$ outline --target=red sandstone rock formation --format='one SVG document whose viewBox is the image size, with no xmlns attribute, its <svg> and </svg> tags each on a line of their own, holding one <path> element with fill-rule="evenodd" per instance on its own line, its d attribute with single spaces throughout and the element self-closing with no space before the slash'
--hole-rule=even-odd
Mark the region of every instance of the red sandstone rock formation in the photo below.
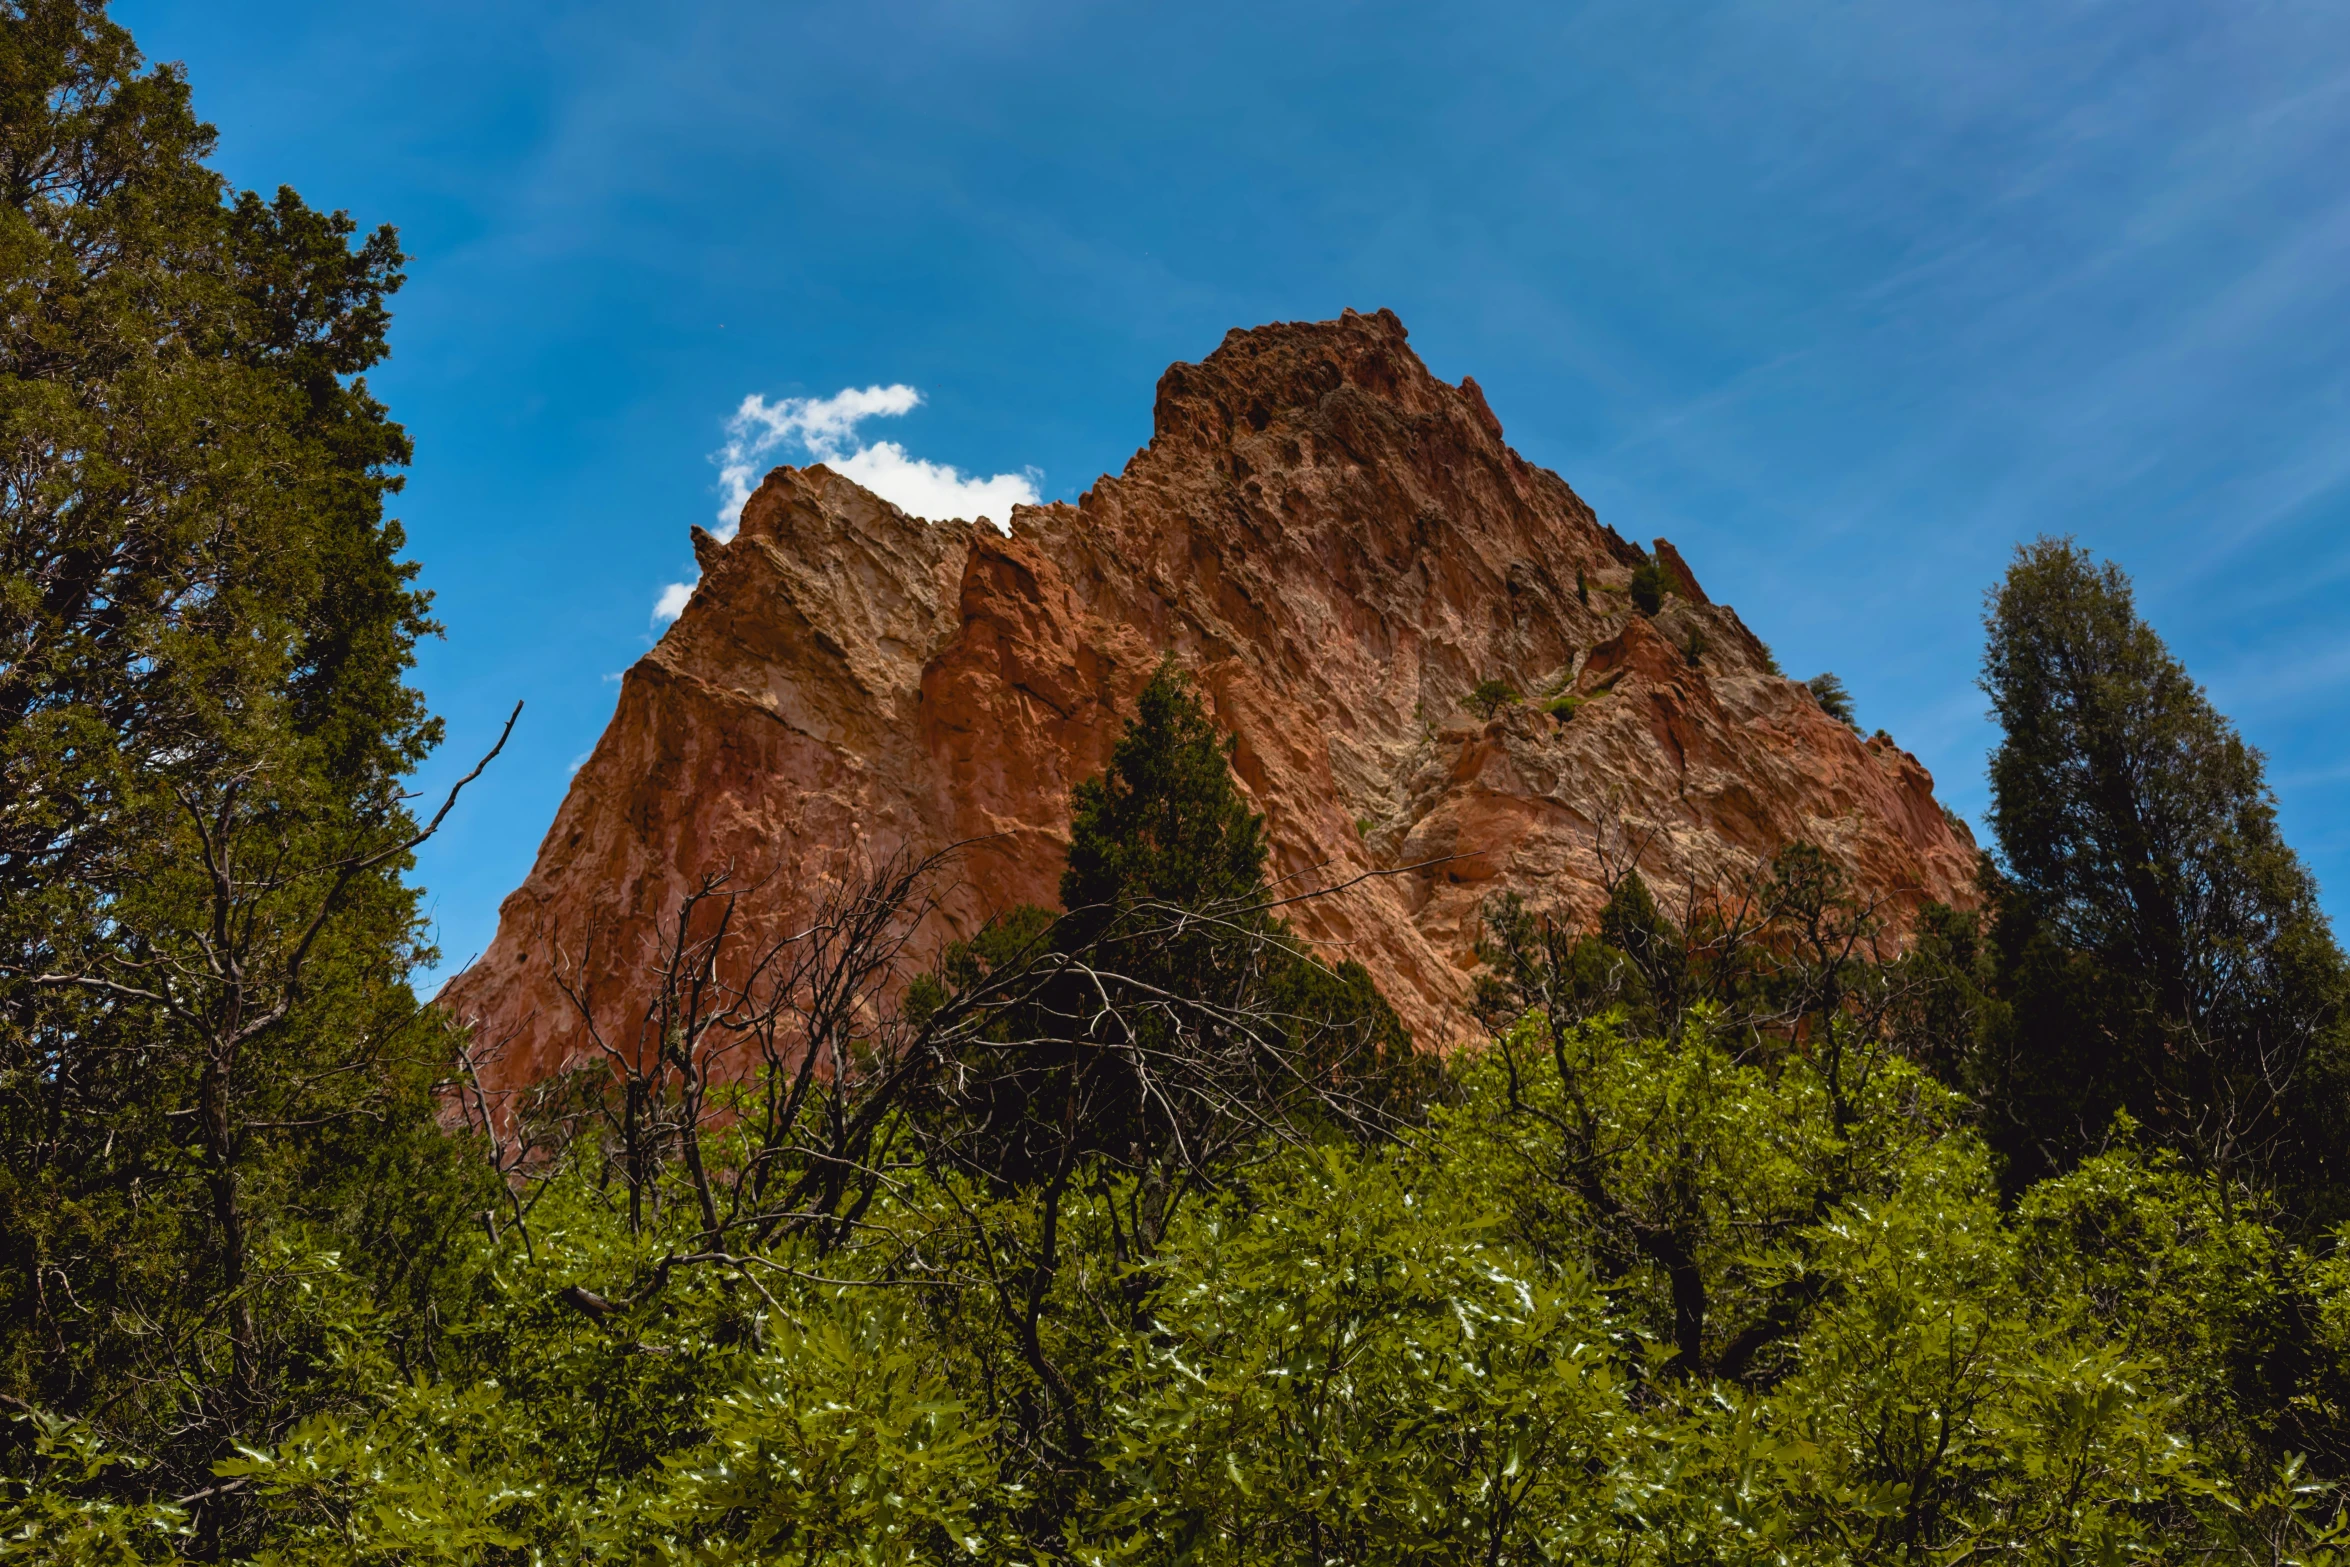
<svg viewBox="0 0 2350 1567">
<path fill-rule="evenodd" d="M 613 1018 L 640 1007 L 653 932 L 699 874 L 731 865 L 759 911 L 787 915 L 831 872 L 971 838 L 936 933 L 966 932 L 996 908 L 1054 899 L 1073 783 L 1100 767 L 1137 690 L 1169 649 L 1191 670 L 1234 740 L 1237 776 L 1268 821 L 1274 873 L 1328 886 L 1404 866 L 1294 910 L 1295 926 L 1328 953 L 1360 958 L 1427 1044 L 1461 1037 L 1481 903 L 1503 889 L 1584 919 L 1604 900 L 1599 839 L 1646 844 L 1639 865 L 1663 898 L 1730 881 L 1791 840 L 1820 843 L 1899 918 L 1924 899 L 1967 900 L 1976 852 L 1912 756 L 1828 718 L 1662 540 L 1657 549 L 1689 586 L 1652 619 L 1633 612 L 1624 587 L 1640 556 L 1553 474 L 1518 457 L 1473 379 L 1451 387 L 1428 374 L 1391 312 L 1231 332 L 1213 354 L 1161 378 L 1151 444 L 1077 503 L 1015 509 L 1008 538 L 985 524 L 915 520 L 822 466 L 769 474 L 729 544 L 695 530 L 702 580 L 680 620 L 625 677 L 616 713 L 564 802 L 527 882 L 505 901 L 494 945 L 442 998 L 483 1037 L 508 1040 L 499 1077 L 526 1082 L 590 1052 L 550 965 L 559 950 Z M 1485 678 L 1585 699 L 1564 723 L 1530 700 L 1478 722 L 1460 699 Z"/>
</svg>

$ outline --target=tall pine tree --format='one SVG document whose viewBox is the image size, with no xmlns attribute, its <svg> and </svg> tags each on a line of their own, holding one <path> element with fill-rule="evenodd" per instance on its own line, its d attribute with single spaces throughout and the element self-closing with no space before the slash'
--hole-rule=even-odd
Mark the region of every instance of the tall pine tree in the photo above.
<svg viewBox="0 0 2350 1567">
<path fill-rule="evenodd" d="M 1998 855 L 1996 948 L 2002 989 L 2013 1005 L 1989 1063 L 1990 1128 L 2019 1183 L 2070 1163 L 2103 1141 L 2118 1111 L 2218 1175 L 2269 1179 L 2330 1213 L 2342 1178 L 2345 969 L 2307 871 L 2281 837 L 2261 761 L 2136 611 L 2129 579 L 2068 541 L 2044 539 L 2022 549 L 1989 601 L 1983 683 L 2004 733 L 1990 765 Z"/>
</svg>

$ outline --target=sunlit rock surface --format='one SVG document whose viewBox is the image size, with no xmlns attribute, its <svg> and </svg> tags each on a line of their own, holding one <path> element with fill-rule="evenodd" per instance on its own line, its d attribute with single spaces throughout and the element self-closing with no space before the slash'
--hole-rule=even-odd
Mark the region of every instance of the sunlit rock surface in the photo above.
<svg viewBox="0 0 2350 1567">
<path fill-rule="evenodd" d="M 1008 537 L 978 522 L 916 520 L 821 466 L 773 471 L 750 502 L 732 543 L 695 534 L 703 578 L 682 616 L 624 679 L 618 706 L 481 959 L 442 998 L 497 1054 L 495 1082 L 524 1083 L 595 1053 L 576 996 L 611 1048 L 634 1051 L 662 923 L 705 875 L 730 873 L 744 928 L 783 931 L 825 883 L 895 854 L 965 842 L 921 940 L 933 945 L 1014 902 L 1053 902 L 1073 783 L 1100 768 L 1136 693 L 1169 649 L 1191 671 L 1234 741 L 1234 769 L 1267 824 L 1283 890 L 1340 889 L 1286 911 L 1323 952 L 1361 959 L 1427 1046 L 1462 1039 L 1481 903 L 1508 889 L 1581 921 L 1597 914 L 1608 864 L 1632 853 L 1664 903 L 1744 877 L 1758 859 L 1799 838 L 1828 848 L 1899 931 L 1923 899 L 1968 902 L 1977 852 L 1912 756 L 1830 719 L 1661 540 L 1658 553 L 1691 588 L 1645 619 L 1624 591 L 1639 556 L 1556 476 L 1519 458 L 1473 380 L 1438 382 L 1384 312 L 1232 332 L 1202 363 L 1173 365 L 1160 382 L 1151 444 L 1077 503 L 1015 509 Z M 1484 678 L 1502 678 L 1530 698 L 1483 721 L 1461 699 Z M 1586 698 L 1564 723 L 1537 705 L 1545 692 Z"/>
</svg>

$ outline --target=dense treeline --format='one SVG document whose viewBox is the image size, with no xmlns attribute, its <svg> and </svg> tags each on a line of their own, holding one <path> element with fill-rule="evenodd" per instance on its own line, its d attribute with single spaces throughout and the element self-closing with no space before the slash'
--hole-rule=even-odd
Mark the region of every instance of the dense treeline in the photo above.
<svg viewBox="0 0 2350 1567">
<path fill-rule="evenodd" d="M 1657 898 L 1632 823 L 1602 837 L 1612 895 L 1593 929 L 1514 900 L 1490 908 L 1476 1000 L 1490 1038 L 1441 1061 L 1419 1052 L 1360 967 L 1324 963 L 1292 936 L 1211 714 L 1172 663 L 1152 677 L 1104 773 L 1081 787 L 1059 909 L 1016 908 L 971 940 L 920 958 L 938 863 L 893 862 L 839 878 L 792 930 L 749 922 L 725 877 L 695 888 L 648 959 L 643 1014 L 576 1020 L 609 1050 L 517 1099 L 484 1092 L 486 1054 L 411 997 L 425 949 L 403 872 L 424 832 L 401 783 L 439 735 L 403 679 L 427 613 L 385 504 L 408 448 L 360 376 L 380 358 L 402 258 L 393 234 L 222 186 L 183 82 L 83 0 L 0 0 L 0 290 L 0 764 L 0 1557 L 41 1561 L 1551 1562 L 2332 1561 L 2350 1547 L 2350 1260 L 2345 966 L 2248 749 L 2138 615 L 2122 574 L 2061 541 L 2027 546 L 1989 600 L 1984 684 L 2002 728 L 1980 909 L 1927 908 L 1902 941 L 1820 849 L 1794 843 L 1740 882 Z"/>
</svg>

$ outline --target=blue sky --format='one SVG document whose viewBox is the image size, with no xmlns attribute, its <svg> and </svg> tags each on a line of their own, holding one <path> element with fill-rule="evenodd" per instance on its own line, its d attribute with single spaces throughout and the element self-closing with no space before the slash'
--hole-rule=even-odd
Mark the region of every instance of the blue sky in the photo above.
<svg viewBox="0 0 2350 1567">
<path fill-rule="evenodd" d="M 1229 326 L 1391 306 L 1440 376 L 1476 375 L 1518 449 L 1558 471 L 1628 537 L 1667 535 L 1799 675 L 1833 667 L 1963 812 L 1980 812 L 1988 728 L 1974 680 L 1981 596 L 2019 538 L 2068 531 L 2134 573 L 2147 614 L 2269 760 L 2287 828 L 2342 914 L 2350 905 L 2350 37 L 2339 1 L 1911 4 L 1188 4 L 306 3 L 132 0 L 115 8 L 151 57 L 186 61 L 231 179 L 398 225 L 414 258 L 380 388 L 418 445 L 401 512 L 448 631 L 419 673 L 452 738 L 424 781 L 446 785 L 523 697 L 517 740 L 425 853 L 420 871 L 452 961 L 479 950 L 612 706 L 615 674 L 650 646 L 663 587 L 691 574 L 687 526 L 715 520 L 729 417 L 754 393 L 771 412 L 853 387 L 910 385 L 922 401 L 852 432 L 922 462 L 1070 498 L 1147 439 L 1152 387 L 1166 362 L 1204 356 Z"/>
</svg>

